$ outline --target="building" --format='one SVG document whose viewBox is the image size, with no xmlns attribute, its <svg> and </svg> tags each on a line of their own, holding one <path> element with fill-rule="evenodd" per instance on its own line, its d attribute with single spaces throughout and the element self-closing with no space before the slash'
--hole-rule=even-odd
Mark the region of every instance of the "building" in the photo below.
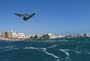
<svg viewBox="0 0 90 61">
<path fill-rule="evenodd" d="M 63 35 L 55 34 L 49 33 L 48 32 L 49 38 L 63 38 L 65 36 Z"/>
<path fill-rule="evenodd" d="M 17 37 L 18 39 L 22 39 L 25 38 L 25 34 L 23 33 L 17 33 Z"/>
<path fill-rule="evenodd" d="M 16 32 L 12 32 L 12 38 L 17 38 L 17 33 Z"/>
<path fill-rule="evenodd" d="M 11 39 L 12 37 L 12 32 L 4 32 L 3 35 L 4 39 L 5 38 Z"/>
<path fill-rule="evenodd" d="M 88 32 L 87 37 L 90 37 L 90 33 L 89 34 Z"/>
</svg>

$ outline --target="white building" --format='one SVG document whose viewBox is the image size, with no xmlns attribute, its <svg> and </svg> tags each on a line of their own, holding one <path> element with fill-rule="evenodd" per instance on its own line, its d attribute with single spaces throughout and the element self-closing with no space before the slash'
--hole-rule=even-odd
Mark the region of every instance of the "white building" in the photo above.
<svg viewBox="0 0 90 61">
<path fill-rule="evenodd" d="M 12 38 L 17 38 L 17 33 L 15 32 L 12 33 Z"/>
<path fill-rule="evenodd" d="M 23 33 L 17 33 L 17 38 L 21 38 L 19 39 L 25 38 L 25 34 Z"/>
<path fill-rule="evenodd" d="M 87 37 L 90 37 L 90 33 L 89 34 L 88 32 Z"/>
<path fill-rule="evenodd" d="M 48 34 L 50 38 L 61 38 L 65 36 L 63 35 L 56 34 L 48 33 Z"/>
</svg>

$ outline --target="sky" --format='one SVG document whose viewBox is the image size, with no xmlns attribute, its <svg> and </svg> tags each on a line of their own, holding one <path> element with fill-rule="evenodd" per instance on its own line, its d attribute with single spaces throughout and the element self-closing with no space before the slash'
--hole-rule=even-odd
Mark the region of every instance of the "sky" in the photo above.
<svg viewBox="0 0 90 61">
<path fill-rule="evenodd" d="M 1 32 L 6 31 L 8 31 L 13 30 L 18 32 L 33 33 L 90 33 L 90 0 L 0 0 L 0 30 Z M 30 21 L 25 22 L 20 18 L 19 17 L 14 15 L 14 13 L 31 13 L 34 12 L 37 14 L 32 18 L 28 20 Z"/>
</svg>

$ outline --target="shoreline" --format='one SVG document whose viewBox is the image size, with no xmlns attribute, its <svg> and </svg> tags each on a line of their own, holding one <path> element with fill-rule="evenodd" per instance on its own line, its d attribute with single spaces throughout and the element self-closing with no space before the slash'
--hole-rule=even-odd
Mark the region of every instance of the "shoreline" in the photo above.
<svg viewBox="0 0 90 61">
<path fill-rule="evenodd" d="M 82 39 L 86 38 L 90 38 L 90 37 L 65 37 L 61 38 L 33 38 L 27 39 L 29 38 L 25 39 L 27 38 L 23 39 L 25 38 L 21 39 L 17 39 L 13 38 L 12 39 L 4 38 L 0 38 L 0 40 L 5 41 L 22 41 L 29 40 L 27 41 L 38 40 L 53 40 L 57 39 L 55 40 L 62 39 L 75 39 L 79 38 Z"/>
</svg>

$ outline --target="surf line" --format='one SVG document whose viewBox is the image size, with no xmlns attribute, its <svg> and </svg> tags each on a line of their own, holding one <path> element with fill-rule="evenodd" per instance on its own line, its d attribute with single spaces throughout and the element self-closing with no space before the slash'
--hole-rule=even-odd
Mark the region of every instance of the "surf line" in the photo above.
<svg viewBox="0 0 90 61">
<path fill-rule="evenodd" d="M 52 53 L 49 53 L 46 48 L 42 48 L 43 50 L 42 51 L 48 55 L 54 57 L 56 59 L 58 60 L 56 61 L 60 61 L 59 57 Z"/>
<path fill-rule="evenodd" d="M 68 51 L 67 53 L 67 49 L 60 49 L 58 50 L 66 54 L 66 56 L 65 60 L 69 61 L 73 61 L 70 59 L 70 55 Z"/>
<path fill-rule="evenodd" d="M 23 49 L 31 49 L 40 50 L 46 54 L 50 56 L 51 56 L 57 60 L 55 61 L 60 61 L 59 57 L 52 53 L 49 53 L 47 50 L 47 48 L 42 48 L 30 47 L 26 47 Z"/>
<path fill-rule="evenodd" d="M 64 49 L 60 49 L 58 50 L 66 54 L 66 56 L 70 56 L 70 54 L 66 51 Z"/>
</svg>

